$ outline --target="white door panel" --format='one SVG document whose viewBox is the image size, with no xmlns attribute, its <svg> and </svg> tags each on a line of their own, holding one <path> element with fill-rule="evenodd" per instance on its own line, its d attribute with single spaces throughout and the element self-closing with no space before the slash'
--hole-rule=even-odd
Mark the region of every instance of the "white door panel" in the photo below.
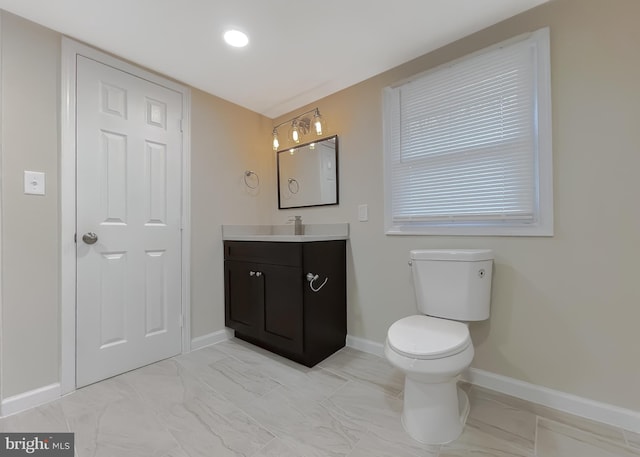
<svg viewBox="0 0 640 457">
<path fill-rule="evenodd" d="M 78 387 L 178 354 L 181 349 L 181 244 L 180 229 L 181 207 L 181 140 L 182 97 L 179 93 L 87 58 L 78 56 L 77 67 L 77 382 Z M 81 237 L 93 231 L 99 239 L 95 244 L 86 244 Z"/>
</svg>

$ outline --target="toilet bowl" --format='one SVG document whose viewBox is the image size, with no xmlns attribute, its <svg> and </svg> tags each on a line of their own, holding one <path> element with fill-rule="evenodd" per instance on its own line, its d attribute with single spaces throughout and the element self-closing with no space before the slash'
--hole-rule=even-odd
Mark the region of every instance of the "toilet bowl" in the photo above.
<svg viewBox="0 0 640 457">
<path fill-rule="evenodd" d="M 385 348 L 385 355 L 391 364 L 405 373 L 404 401 L 402 424 L 411 437 L 424 444 L 443 444 L 455 440 L 462 432 L 469 410 L 469 403 L 466 393 L 457 387 L 457 376 L 470 365 L 474 355 L 474 351 L 467 328 L 464 324 L 415 314 L 393 324 L 389 330 Z M 438 338 L 421 340 L 422 346 L 416 344 L 415 333 L 420 331 L 422 326 L 424 331 L 435 330 L 438 334 Z M 451 324 L 457 324 L 458 328 L 451 328 Z"/>
<path fill-rule="evenodd" d="M 388 330 L 384 353 L 390 363 L 405 374 L 404 400 L 402 424 L 410 436 L 421 443 L 430 444 L 443 444 L 453 441 L 462 433 L 470 408 L 467 394 L 456 386 L 459 374 L 470 365 L 474 355 L 474 350 L 466 321 L 483 320 L 489 318 L 489 308 L 493 253 L 489 250 L 415 250 L 410 252 L 414 286 L 416 294 L 417 308 L 422 314 L 408 316 L 392 324 Z"/>
</svg>

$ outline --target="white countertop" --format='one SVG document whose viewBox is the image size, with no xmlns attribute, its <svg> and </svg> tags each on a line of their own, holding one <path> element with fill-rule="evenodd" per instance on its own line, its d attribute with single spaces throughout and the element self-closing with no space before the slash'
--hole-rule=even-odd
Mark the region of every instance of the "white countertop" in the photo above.
<svg viewBox="0 0 640 457">
<path fill-rule="evenodd" d="M 304 228 L 304 235 L 293 235 L 294 229 L 293 224 L 283 225 L 222 225 L 222 234 L 223 240 L 244 241 L 298 242 L 330 241 L 335 240 L 345 240 L 349 238 L 349 223 L 337 223 L 335 224 L 303 224 Z"/>
</svg>

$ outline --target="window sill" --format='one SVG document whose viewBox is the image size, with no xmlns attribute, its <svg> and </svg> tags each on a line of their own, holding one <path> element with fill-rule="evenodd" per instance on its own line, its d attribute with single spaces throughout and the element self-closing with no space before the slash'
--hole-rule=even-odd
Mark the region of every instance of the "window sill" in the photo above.
<svg viewBox="0 0 640 457">
<path fill-rule="evenodd" d="M 542 237 L 553 237 L 553 227 L 540 224 L 535 225 L 519 226 L 415 226 L 396 226 L 388 227 L 385 231 L 385 235 L 396 236 L 413 236 L 417 235 L 422 236 L 517 236 Z"/>
</svg>

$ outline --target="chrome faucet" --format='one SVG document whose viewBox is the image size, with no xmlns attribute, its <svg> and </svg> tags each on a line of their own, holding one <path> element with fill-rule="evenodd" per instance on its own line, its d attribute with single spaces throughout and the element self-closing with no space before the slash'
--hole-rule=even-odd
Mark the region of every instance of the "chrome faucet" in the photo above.
<svg viewBox="0 0 640 457">
<path fill-rule="evenodd" d="M 288 220 L 294 222 L 294 235 L 303 235 L 304 233 L 304 228 L 302 222 L 302 216 L 294 216 L 294 218 Z"/>
</svg>

